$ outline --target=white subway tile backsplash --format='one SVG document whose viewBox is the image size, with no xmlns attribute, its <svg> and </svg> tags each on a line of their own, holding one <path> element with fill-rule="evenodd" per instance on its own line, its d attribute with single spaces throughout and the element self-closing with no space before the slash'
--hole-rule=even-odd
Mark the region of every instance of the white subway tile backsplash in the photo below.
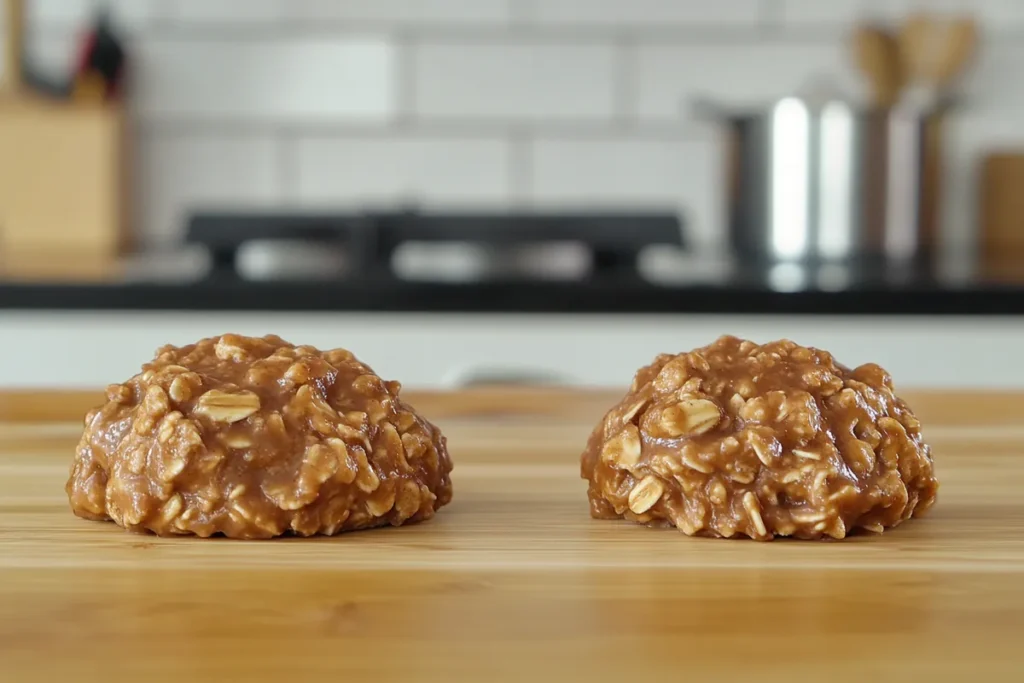
<svg viewBox="0 0 1024 683">
<path fill-rule="evenodd" d="M 68 28 L 81 29 L 87 27 L 100 8 L 108 7 L 116 27 L 123 29 L 132 30 L 148 26 L 160 18 L 166 5 L 172 4 L 154 0 L 26 0 L 26 18 L 30 29 L 43 28 Z"/>
<path fill-rule="evenodd" d="M 1024 88 L 1020 76 L 1024 63 L 1024 42 L 1014 41 L 992 41 L 981 44 L 975 62 L 967 68 L 962 86 L 963 97 L 967 104 L 979 107 L 1009 109 L 1024 113 Z"/>
<path fill-rule="evenodd" d="M 385 22 L 403 25 L 418 24 L 452 24 L 456 25 L 501 23 L 509 20 L 511 0 L 292 0 L 288 3 L 290 15 L 299 19 L 364 22 Z"/>
<path fill-rule="evenodd" d="M 1018 0 L 791 0 L 772 0 L 778 3 L 780 19 L 786 24 L 794 26 L 829 26 L 845 29 L 857 21 L 873 21 L 898 22 L 912 13 L 921 11 L 942 15 L 953 14 L 974 16 L 987 31 L 997 32 L 1017 29 L 1024 25 L 1024 4 Z"/>
<path fill-rule="evenodd" d="M 857 96 L 864 91 L 845 37 L 856 20 L 878 19 L 895 23 L 914 10 L 975 13 L 984 28 L 978 56 L 962 87 L 965 108 L 951 115 L 947 137 L 946 232 L 953 243 L 969 243 L 975 220 L 976 169 L 983 151 L 1000 145 L 1023 146 L 1024 87 L 1018 87 L 1024 49 L 1014 32 L 1024 31 L 1024 0 L 499 0 L 109 0 L 117 26 L 124 27 L 132 61 L 135 108 L 142 118 L 139 140 L 140 229 L 144 243 L 159 244 L 178 237 L 189 206 L 223 201 L 247 207 L 412 202 L 449 206 L 533 203 L 539 206 L 674 206 L 687 213 L 689 230 L 699 242 L 718 242 L 724 222 L 719 139 L 683 119 L 683 99 L 707 98 L 732 107 L 763 103 L 820 81 Z M 28 0 L 30 63 L 51 78 L 68 75 L 79 35 L 103 0 Z"/>
<path fill-rule="evenodd" d="M 773 0 L 779 10 L 773 15 L 783 23 L 794 26 L 846 26 L 857 19 L 866 18 L 863 8 L 863 0 L 779 0 Z"/>
<path fill-rule="evenodd" d="M 538 23 L 563 25 L 639 26 L 757 25 L 761 20 L 764 0 L 538 0 L 532 4 L 531 18 Z"/>
<path fill-rule="evenodd" d="M 641 138 L 622 136 L 606 138 L 539 138 L 531 144 L 531 176 L 530 199 L 534 205 L 569 208 L 616 207 L 677 209 L 683 217 L 684 230 L 696 243 L 711 244 L 719 240 L 722 221 L 721 168 L 719 141 L 709 130 L 706 135 L 685 138 L 676 136 Z"/>
<path fill-rule="evenodd" d="M 196 23 L 245 25 L 269 23 L 282 20 L 286 16 L 287 0 L 175 0 L 166 4 L 166 13 L 168 21 L 177 24 L 187 24 Z"/>
<path fill-rule="evenodd" d="M 1018 30 L 1024 27 L 1024 4 L 1018 0 L 973 0 L 969 2 L 960 2 L 953 8 L 962 13 L 973 13 L 980 17 L 984 29 L 992 33 Z"/>
<path fill-rule="evenodd" d="M 511 185 L 510 178 L 509 144 L 503 138 L 447 137 L 403 135 L 391 137 L 366 137 L 313 136 L 303 138 L 294 143 L 292 154 L 294 194 L 292 200 L 300 206 L 313 205 L 393 204 L 397 202 L 431 205 L 500 205 L 508 203 Z"/>
<path fill-rule="evenodd" d="M 969 14 L 977 18 L 979 23 L 988 31 L 997 32 L 1017 29 L 1024 25 L 1024 4 L 1017 0 L 861 0 L 864 4 L 864 12 L 869 15 L 873 15 L 894 20 L 898 20 L 915 11 L 924 11 L 942 14 Z"/>
<path fill-rule="evenodd" d="M 338 26 L 348 22 L 360 24 L 411 26 L 455 26 L 500 25 L 509 21 L 512 0 L 347 0 L 176 0 L 167 4 L 165 12 L 168 22 L 178 26 L 194 24 L 239 25 L 286 23 L 292 26 L 320 26 L 324 21 Z"/>
<path fill-rule="evenodd" d="M 557 120 L 607 120 L 612 116 L 615 70 L 615 49 L 605 45 L 536 43 L 517 41 L 490 42 L 469 41 L 449 43 L 420 43 L 413 52 L 414 114 L 425 118 L 482 119 L 531 122 Z"/>
<path fill-rule="evenodd" d="M 29 34 L 26 44 L 26 62 L 34 73 L 53 79 L 67 79 L 71 74 L 77 46 L 71 31 L 32 30 Z M 4 39 L 0 37 L 0 47 Z"/>
<path fill-rule="evenodd" d="M 291 122 L 356 121 L 385 122 L 394 116 L 396 105 L 396 69 L 394 48 L 387 40 L 371 37 L 340 37 L 332 39 L 321 38 L 268 40 L 156 39 L 139 44 L 137 90 L 140 111 L 145 118 L 209 118 L 225 120 Z"/>
<path fill-rule="evenodd" d="M 643 120 L 682 120 L 690 100 L 709 99 L 728 106 L 757 106 L 822 82 L 841 91 L 859 95 L 861 85 L 845 46 L 834 42 L 772 42 L 642 46 L 638 50 L 635 69 L 636 113 Z"/>
<path fill-rule="evenodd" d="M 181 238 L 189 211 L 203 207 L 251 209 L 279 205 L 282 199 L 279 166 L 279 143 L 269 136 L 257 135 L 232 135 L 221 133 L 193 133 L 148 131 L 141 138 L 138 156 L 138 209 L 142 243 L 146 245 L 167 245 Z"/>
</svg>

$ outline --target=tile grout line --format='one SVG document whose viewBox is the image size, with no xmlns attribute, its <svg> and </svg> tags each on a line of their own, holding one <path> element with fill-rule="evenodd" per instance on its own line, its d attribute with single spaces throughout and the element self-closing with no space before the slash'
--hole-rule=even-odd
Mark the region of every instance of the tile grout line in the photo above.
<svg viewBox="0 0 1024 683">
<path fill-rule="evenodd" d="M 526 207 L 532 204 L 533 155 L 532 150 L 533 137 L 527 129 L 515 128 L 508 133 L 509 155 L 508 163 L 509 183 L 509 200 L 512 205 Z"/>
<path fill-rule="evenodd" d="M 283 128 L 277 131 L 274 138 L 275 146 L 276 183 L 278 187 L 279 200 L 282 205 L 290 207 L 300 204 L 298 188 L 299 165 L 297 156 L 298 134 Z"/>
<path fill-rule="evenodd" d="M 313 135 L 368 138 L 387 138 L 399 130 L 404 134 L 457 139 L 472 139 L 486 137 L 505 139 L 511 129 L 534 135 L 543 135 L 585 140 L 600 140 L 622 132 L 622 124 L 613 119 L 605 121 L 564 121 L 539 123 L 521 119 L 476 117 L 472 118 L 424 118 L 408 117 L 397 127 L 394 120 L 383 120 L 379 123 L 311 121 L 307 122 L 229 120 L 225 118 L 176 117 L 143 119 L 139 123 L 144 135 L 166 135 L 221 134 L 227 137 L 260 134 L 271 135 L 280 130 L 293 135 Z M 686 139 L 701 140 L 705 137 L 703 128 L 699 126 L 687 126 L 668 119 L 653 119 L 643 121 L 633 120 L 629 122 L 628 134 L 638 140 Z"/>
<path fill-rule="evenodd" d="M 784 9 L 780 0 L 760 0 L 758 11 L 758 20 L 757 24 L 759 29 L 766 34 L 774 35 L 785 30 Z"/>
<path fill-rule="evenodd" d="M 418 90 L 416 80 L 416 66 L 418 47 L 415 37 L 410 34 L 401 33 L 395 36 L 396 62 L 393 67 L 393 74 L 395 94 L 395 109 L 393 122 L 398 128 L 403 129 L 411 127 L 415 123 L 418 97 Z"/>
<path fill-rule="evenodd" d="M 632 39 L 625 36 L 618 40 L 614 52 L 612 106 L 613 106 L 613 119 L 622 129 L 630 129 L 636 118 L 636 101 L 638 92 L 636 79 L 637 63 L 637 43 Z"/>
<path fill-rule="evenodd" d="M 508 25 L 511 27 L 529 27 L 535 16 L 536 11 L 535 4 L 536 0 L 505 0 L 508 4 Z"/>
<path fill-rule="evenodd" d="M 351 22 L 328 21 L 304 24 L 185 24 L 161 17 L 154 18 L 124 31 L 136 39 L 194 40 L 231 42 L 292 42 L 298 39 L 349 38 L 356 40 L 376 37 L 390 41 L 402 36 L 414 36 L 418 39 L 472 44 L 484 43 L 491 39 L 530 42 L 551 42 L 610 43 L 623 34 L 640 41 L 676 43 L 681 40 L 692 46 L 725 43 L 744 44 L 763 37 L 764 19 L 748 24 L 733 25 L 728 23 L 618 26 L 604 25 L 538 24 L 523 18 L 513 18 L 506 23 L 459 24 L 455 23 Z M 77 26 L 50 22 L 34 28 L 31 35 L 46 38 L 68 38 L 75 34 Z M 791 32 L 795 42 L 830 43 L 832 36 L 823 36 L 820 31 L 785 27 L 784 38 Z M 1014 38 L 1024 34 L 1024 27 L 1015 27 L 996 36 Z M 833 25 L 833 30 L 842 31 L 842 25 Z"/>
</svg>

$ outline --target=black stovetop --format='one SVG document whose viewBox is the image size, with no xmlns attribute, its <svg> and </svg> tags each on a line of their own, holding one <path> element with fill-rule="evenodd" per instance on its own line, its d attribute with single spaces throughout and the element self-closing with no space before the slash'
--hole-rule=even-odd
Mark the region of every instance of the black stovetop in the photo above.
<svg viewBox="0 0 1024 683">
<path fill-rule="evenodd" d="M 209 251 L 209 267 L 196 277 L 164 278 L 142 276 L 103 283 L 0 283 L 0 310 L 217 310 L 613 314 L 730 313 L 754 314 L 921 315 L 1016 315 L 1024 313 L 1024 269 L 1004 268 L 996 275 L 963 263 L 920 259 L 911 263 L 888 263 L 866 258 L 853 262 L 776 264 L 729 260 L 710 266 L 701 255 L 688 255 L 678 219 L 670 214 L 649 213 L 501 214 L 429 214 L 399 212 L 391 213 L 271 215 L 201 214 L 190 221 L 186 242 Z M 584 275 L 569 280 L 511 276 L 507 273 L 462 281 L 410 279 L 399 276 L 392 266 L 396 250 L 406 243 L 479 243 L 498 256 L 520 246 L 576 241 L 589 251 L 591 266 Z M 351 267 L 335 276 L 308 278 L 293 275 L 269 280 L 247 280 L 236 268 L 241 245 L 254 240 L 270 240 L 297 240 L 347 251 Z M 679 263 L 653 275 L 641 268 L 641 254 L 653 247 L 680 254 Z"/>
</svg>

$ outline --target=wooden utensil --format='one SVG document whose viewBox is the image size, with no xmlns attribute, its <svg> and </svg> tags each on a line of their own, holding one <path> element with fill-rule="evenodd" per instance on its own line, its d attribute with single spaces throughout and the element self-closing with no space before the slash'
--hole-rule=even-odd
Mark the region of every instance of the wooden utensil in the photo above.
<svg viewBox="0 0 1024 683">
<path fill-rule="evenodd" d="M 949 99 L 950 92 L 974 55 L 978 39 L 976 23 L 971 18 L 944 19 L 925 14 L 915 14 L 907 19 L 899 32 L 898 45 L 902 70 L 905 74 L 913 99 L 911 104 L 924 109 L 933 109 Z"/>
<path fill-rule="evenodd" d="M 870 82 L 872 105 L 879 108 L 888 108 L 894 106 L 898 100 L 903 86 L 903 75 L 899 57 L 898 43 L 894 36 L 882 28 L 873 26 L 861 25 L 854 31 L 854 48 L 857 65 Z"/>
<path fill-rule="evenodd" d="M 921 221 L 927 228 L 922 241 L 934 246 L 938 244 L 940 196 L 942 192 L 943 144 L 946 112 L 953 99 L 953 90 L 973 55 L 976 47 L 977 33 L 975 22 L 969 18 L 948 19 L 921 13 L 909 17 L 899 32 L 898 45 L 901 67 L 906 78 L 906 90 L 900 104 L 913 113 L 927 116 L 922 144 L 921 193 L 930 199 L 923 203 L 925 213 Z"/>
<path fill-rule="evenodd" d="M 936 67 L 936 80 L 941 89 L 947 89 L 952 87 L 964 72 L 973 59 L 976 51 L 979 38 L 976 23 L 970 19 L 963 18 L 950 22 L 946 29 L 946 38 L 947 42 Z"/>
<path fill-rule="evenodd" d="M 24 51 L 25 13 L 25 0 L 4 0 L 4 13 L 3 22 L 4 35 L 2 39 L 3 48 L 3 71 L 0 80 L 0 91 L 9 96 L 20 92 L 23 84 L 22 69 L 22 62 Z"/>
</svg>

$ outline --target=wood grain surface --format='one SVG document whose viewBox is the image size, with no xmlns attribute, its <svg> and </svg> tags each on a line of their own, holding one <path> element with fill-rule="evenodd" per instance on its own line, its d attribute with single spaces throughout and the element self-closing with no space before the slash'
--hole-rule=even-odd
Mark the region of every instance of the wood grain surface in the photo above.
<svg viewBox="0 0 1024 683">
<path fill-rule="evenodd" d="M 678 532 L 590 519 L 577 459 L 587 433 L 617 396 L 594 392 L 481 389 L 457 394 L 408 394 L 409 401 L 446 431 L 454 461 L 455 500 L 428 523 L 402 528 L 357 532 L 333 538 L 256 541 L 169 539 L 126 533 L 112 524 L 80 521 L 70 513 L 63 487 L 83 414 L 99 393 L 0 393 L 0 681 L 255 681 L 350 680 L 363 681 L 811 681 L 1024 681 L 1024 399 L 1024 394 L 906 393 L 932 444 L 942 488 L 931 514 L 880 536 L 858 535 L 841 542 L 733 541 L 688 538 Z"/>
</svg>

